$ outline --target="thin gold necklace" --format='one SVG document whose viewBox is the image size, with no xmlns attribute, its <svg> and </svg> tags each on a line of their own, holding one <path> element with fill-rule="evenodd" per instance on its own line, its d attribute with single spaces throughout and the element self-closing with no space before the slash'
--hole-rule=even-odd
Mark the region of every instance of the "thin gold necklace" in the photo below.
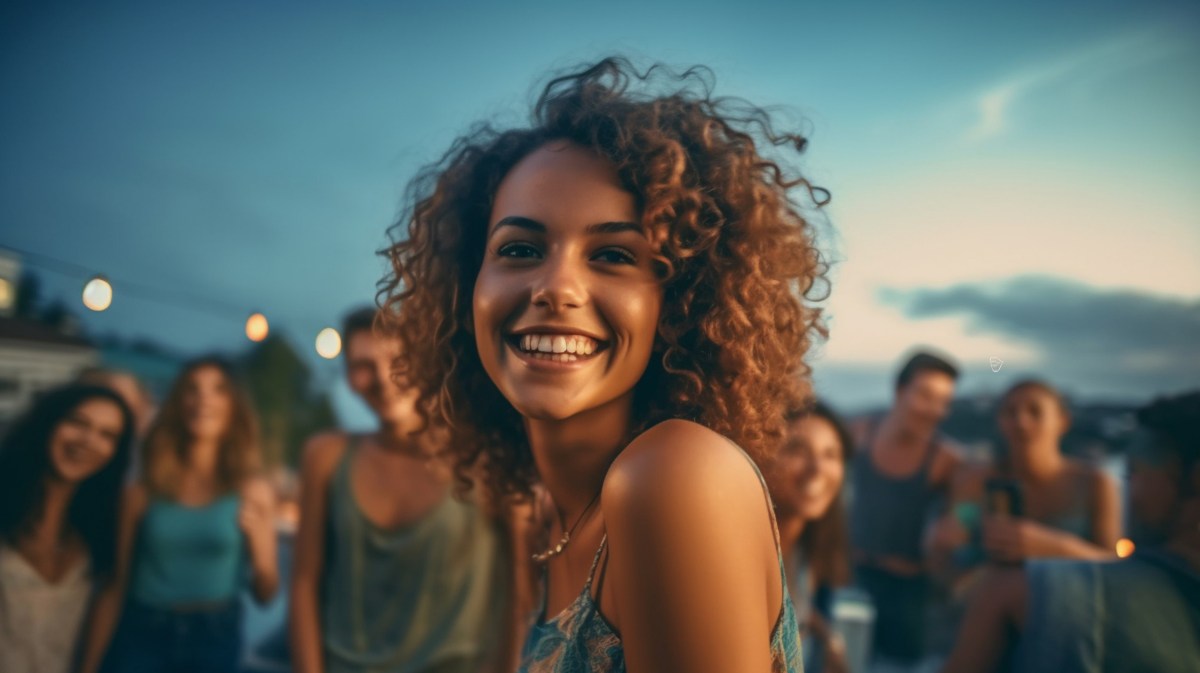
<svg viewBox="0 0 1200 673">
<path fill-rule="evenodd" d="M 589 512 L 599 499 L 602 489 L 600 489 L 589 503 L 584 509 L 570 529 L 565 531 L 563 536 L 558 543 L 542 552 L 532 554 L 532 560 L 539 564 L 543 564 L 547 562 L 552 558 L 562 553 L 571 539 L 572 535 Z M 560 516 L 560 528 L 564 527 Z"/>
</svg>

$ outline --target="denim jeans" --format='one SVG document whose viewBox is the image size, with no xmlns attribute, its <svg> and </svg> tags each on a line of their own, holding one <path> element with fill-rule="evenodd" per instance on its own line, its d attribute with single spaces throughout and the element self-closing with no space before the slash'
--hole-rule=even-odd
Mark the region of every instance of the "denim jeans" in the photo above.
<svg viewBox="0 0 1200 673">
<path fill-rule="evenodd" d="M 121 622 L 104 666 L 105 673 L 234 673 L 237 669 L 241 647 L 241 605 L 235 599 L 210 609 L 180 610 L 154 607 L 131 601 L 124 607 Z"/>
</svg>

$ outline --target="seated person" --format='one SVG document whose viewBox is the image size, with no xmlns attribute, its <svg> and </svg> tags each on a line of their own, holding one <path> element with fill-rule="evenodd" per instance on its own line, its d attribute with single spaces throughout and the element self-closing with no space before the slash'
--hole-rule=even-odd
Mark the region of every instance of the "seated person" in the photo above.
<svg viewBox="0 0 1200 673">
<path fill-rule="evenodd" d="M 1173 398 L 1161 399 L 1138 412 L 1141 428 L 1129 448 L 1128 490 L 1135 554 L 1121 561 L 1046 560 L 1030 563 L 1024 568 L 998 569 L 987 577 L 972 598 L 957 645 L 942 673 L 994 671 L 1007 659 L 1012 670 L 1033 673 L 1086 673 L 1146 671 L 1161 673 L 1200 671 L 1200 390 Z"/>
<path fill-rule="evenodd" d="M 970 571 L 987 561 L 1016 564 L 1032 558 L 1067 558 L 1095 560 L 1113 558 L 1120 527 L 1120 506 L 1115 482 L 1098 468 L 1062 455 L 1059 442 L 1070 426 L 1070 415 L 1060 394 L 1045 382 L 1027 379 L 1012 386 L 1001 399 L 997 421 L 1006 445 L 1002 455 L 995 465 L 962 467 L 956 476 L 951 491 L 952 505 L 942 519 L 934 525 L 927 542 L 933 573 L 960 592 L 969 586 Z M 984 502 L 999 497 L 1003 502 Z"/>
</svg>

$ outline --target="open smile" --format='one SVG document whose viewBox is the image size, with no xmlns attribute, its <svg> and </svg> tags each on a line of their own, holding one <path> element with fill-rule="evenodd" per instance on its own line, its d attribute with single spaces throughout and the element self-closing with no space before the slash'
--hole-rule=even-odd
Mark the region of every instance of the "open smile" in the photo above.
<svg viewBox="0 0 1200 673">
<path fill-rule="evenodd" d="M 566 333 L 529 332 L 518 334 L 510 334 L 505 337 L 505 341 L 517 354 L 521 359 L 529 363 L 566 365 L 586 362 L 593 359 L 608 347 L 608 343 L 584 334 Z"/>
</svg>

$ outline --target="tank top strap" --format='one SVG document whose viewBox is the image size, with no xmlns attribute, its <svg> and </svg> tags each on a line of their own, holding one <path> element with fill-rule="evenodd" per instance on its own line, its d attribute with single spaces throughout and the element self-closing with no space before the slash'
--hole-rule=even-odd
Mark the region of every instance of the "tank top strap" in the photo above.
<svg viewBox="0 0 1200 673">
<path fill-rule="evenodd" d="M 601 558 L 605 549 L 607 541 L 607 533 L 604 534 L 592 561 L 584 588 L 584 592 L 590 594 L 599 564 Z"/>
<path fill-rule="evenodd" d="M 363 435 L 352 433 L 347 436 L 346 442 L 333 476 L 333 492 L 344 498 L 352 498 L 351 470 L 353 457 L 362 443 Z"/>
<path fill-rule="evenodd" d="M 916 474 L 927 476 L 939 452 L 939 441 L 941 437 L 936 431 L 931 437 L 927 444 L 923 458 L 919 468 Z"/>
<path fill-rule="evenodd" d="M 762 490 L 771 524 L 778 562 L 780 578 L 782 583 L 783 590 L 786 594 L 788 584 L 787 583 L 786 570 L 783 563 L 783 552 L 781 538 L 774 507 L 766 481 L 758 466 L 750 455 L 741 447 L 730 439 L 722 435 L 730 445 L 737 449 L 750 465 L 757 477 Z"/>
</svg>

